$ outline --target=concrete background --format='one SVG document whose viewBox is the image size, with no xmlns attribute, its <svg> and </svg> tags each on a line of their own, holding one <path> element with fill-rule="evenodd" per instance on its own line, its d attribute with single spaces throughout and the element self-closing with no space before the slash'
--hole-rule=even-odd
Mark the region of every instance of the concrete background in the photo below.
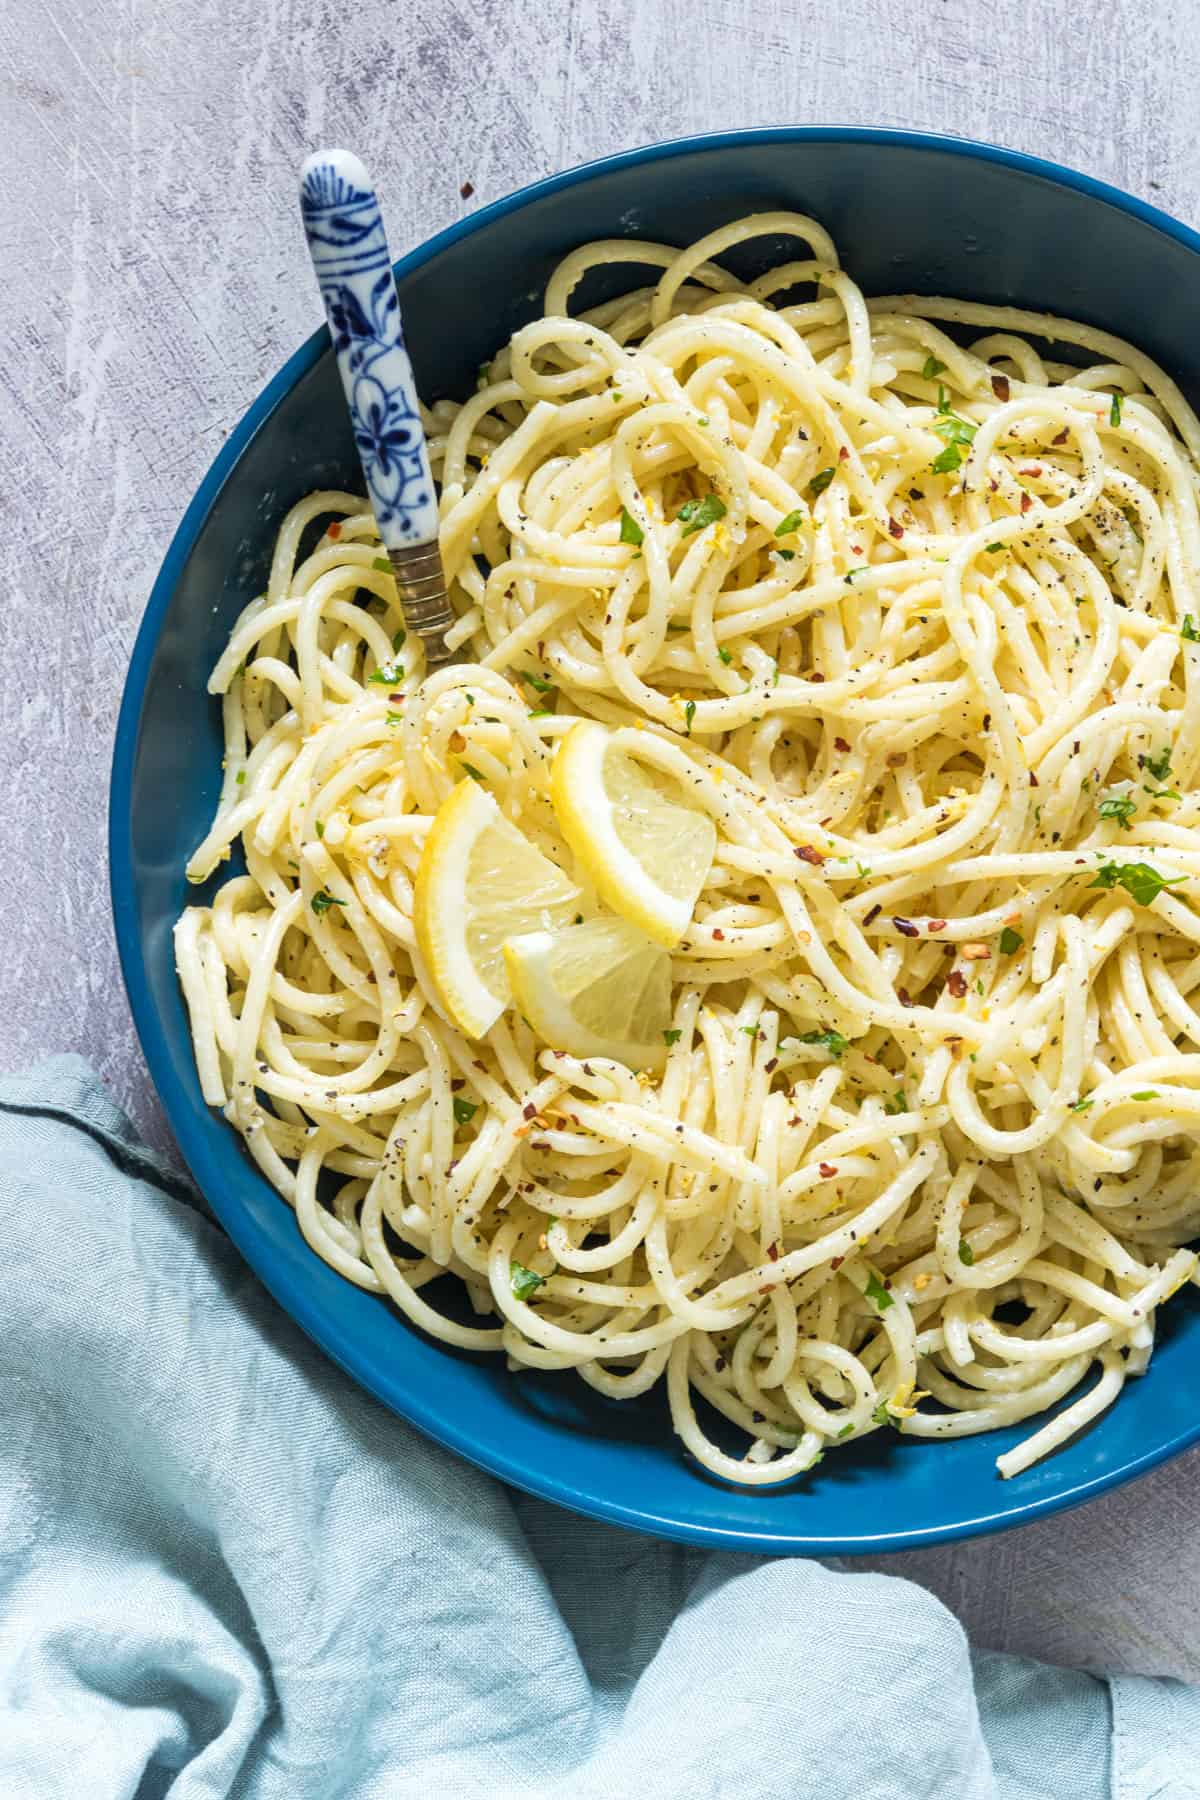
<svg viewBox="0 0 1200 1800">
<path fill-rule="evenodd" d="M 295 169 L 319 141 L 353 143 L 378 176 L 396 252 L 522 183 L 598 155 L 689 131 L 773 123 L 840 122 L 912 126 L 984 138 L 1085 168 L 1200 226 L 1200 8 L 1195 1 L 927 0 L 580 0 L 361 0 L 353 11 L 318 0 L 10 0 L 0 7 L 0 141 L 9 144 L 7 202 L 0 210 L 0 532 L 7 585 L 0 636 L 0 907 L 5 939 L 0 1063 L 11 1068 L 56 1048 L 83 1051 L 152 1141 L 169 1144 L 126 1010 L 107 912 L 104 830 L 111 737 L 134 630 L 169 536 L 220 443 L 267 377 L 321 318 L 294 209 Z M 1200 1678 L 1200 1453 L 1060 1520 L 972 1544 L 882 1560 L 942 1594 L 979 1643 L 1067 1662 Z"/>
</svg>

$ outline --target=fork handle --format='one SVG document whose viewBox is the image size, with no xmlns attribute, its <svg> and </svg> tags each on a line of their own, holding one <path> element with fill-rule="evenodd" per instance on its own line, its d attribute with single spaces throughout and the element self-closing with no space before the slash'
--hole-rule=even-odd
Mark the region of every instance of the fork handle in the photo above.
<svg viewBox="0 0 1200 1800">
<path fill-rule="evenodd" d="M 324 305 L 370 502 L 397 581 L 407 626 L 421 637 L 430 666 L 450 660 L 443 634 L 453 623 L 438 546 L 438 509 L 411 364 L 404 342 L 399 303 L 377 194 L 361 161 L 345 149 L 327 149 L 308 157 L 300 173 L 301 212 L 309 249 Z"/>
</svg>

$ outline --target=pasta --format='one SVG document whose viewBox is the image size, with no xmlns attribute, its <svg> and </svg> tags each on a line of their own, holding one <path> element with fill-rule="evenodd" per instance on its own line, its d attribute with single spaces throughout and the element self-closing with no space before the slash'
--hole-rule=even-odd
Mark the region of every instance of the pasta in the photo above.
<svg viewBox="0 0 1200 1800">
<path fill-rule="evenodd" d="M 603 1395 L 629 1398 L 665 1382 L 676 1433 L 705 1469 L 739 1484 L 776 1484 L 809 1470 L 823 1451 L 881 1429 L 938 1439 L 1039 1419 L 997 1468 L 1015 1476 L 1098 1415 L 1149 1361 L 1159 1305 L 1195 1275 L 1200 1209 L 1200 888 L 1200 423 L 1166 373 L 1098 329 L 1014 309 L 907 296 L 866 300 L 813 219 L 772 213 L 734 222 L 686 250 L 618 239 L 576 250 L 549 280 L 544 311 L 484 367 L 474 396 L 426 412 L 461 661 L 425 678 L 365 501 L 348 493 L 314 493 L 283 520 L 266 591 L 239 617 L 209 684 L 223 698 L 226 753 L 220 805 L 187 875 L 205 883 L 240 842 L 246 867 L 181 916 L 175 938 L 201 1082 L 329 1265 L 450 1345 L 505 1353 L 513 1367 L 571 1369 Z M 716 848 L 670 965 L 670 1020 L 658 1069 L 563 1052 L 509 1006 L 478 1040 L 449 1019 L 414 931 L 414 886 L 432 821 L 460 781 L 478 782 L 544 858 L 577 879 L 589 914 L 606 909 L 576 868 L 547 796 L 555 751 L 578 719 L 597 721 L 711 819 Z M 571 316 L 572 296 L 591 270 L 624 263 L 653 270 L 654 282 Z M 743 283 L 719 259 L 756 238 L 799 245 L 800 256 Z M 466 1286 L 470 1315 L 435 1308 L 425 1290 L 448 1270 Z M 750 1439 L 734 1450 L 714 1411 Z"/>
</svg>

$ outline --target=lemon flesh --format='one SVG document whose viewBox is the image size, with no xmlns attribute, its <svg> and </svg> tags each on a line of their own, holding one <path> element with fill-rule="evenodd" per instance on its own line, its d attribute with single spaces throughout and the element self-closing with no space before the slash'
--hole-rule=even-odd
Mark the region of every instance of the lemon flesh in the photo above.
<svg viewBox="0 0 1200 1800">
<path fill-rule="evenodd" d="M 564 736 L 552 768 L 551 790 L 556 819 L 584 874 L 610 908 L 658 943 L 672 948 L 686 932 L 715 853 L 717 834 L 710 816 L 691 803 L 679 781 L 643 764 L 613 745 L 604 725 L 582 720 Z"/>
<path fill-rule="evenodd" d="M 444 800 L 429 831 L 415 877 L 413 922 L 419 951 L 436 994 L 449 1019 L 467 1036 L 479 1039 L 491 1029 L 511 998 L 502 948 L 505 938 L 519 933 L 565 926 L 578 911 L 579 891 L 573 882 L 502 814 L 493 797 L 472 779 L 466 779 Z"/>
<path fill-rule="evenodd" d="M 581 1058 L 609 1057 L 635 1069 L 660 1069 L 666 1057 L 666 1033 L 671 1020 L 671 973 L 668 952 L 620 919 L 597 919 L 557 931 L 541 930 L 508 939 L 503 952 L 514 1003 L 535 1031 L 549 1046 Z"/>
</svg>

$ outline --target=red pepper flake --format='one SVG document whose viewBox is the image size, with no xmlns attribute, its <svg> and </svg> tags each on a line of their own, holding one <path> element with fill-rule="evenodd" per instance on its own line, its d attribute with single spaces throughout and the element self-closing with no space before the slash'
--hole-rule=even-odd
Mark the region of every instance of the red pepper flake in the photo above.
<svg viewBox="0 0 1200 1800">
<path fill-rule="evenodd" d="M 1021 497 L 1020 506 L 1020 510 L 1022 515 L 1032 508 L 1033 501 L 1032 497 L 1027 493 L 1023 493 Z"/>
<path fill-rule="evenodd" d="M 951 995 L 957 998 L 965 998 L 967 991 L 967 980 L 965 974 L 960 970 L 954 969 L 949 972 L 946 985 Z"/>
<path fill-rule="evenodd" d="M 996 398 L 1004 402 L 1008 402 L 1010 398 L 1010 383 L 1008 377 L 1001 374 L 992 376 L 991 381 L 992 390 Z"/>
<path fill-rule="evenodd" d="M 725 934 L 722 929 L 716 928 L 712 930 L 712 939 L 719 941 L 724 941 Z"/>
<path fill-rule="evenodd" d="M 826 1162 L 819 1163 L 819 1173 L 823 1179 L 831 1179 L 837 1175 L 837 1166 Z"/>
<path fill-rule="evenodd" d="M 474 184 L 469 180 L 465 180 L 460 187 L 460 197 L 465 200 L 471 198 L 475 192 Z"/>
<path fill-rule="evenodd" d="M 826 678 L 824 674 L 817 671 L 813 671 L 809 678 L 812 683 L 823 683 Z"/>
<path fill-rule="evenodd" d="M 826 859 L 824 855 L 809 844 L 794 847 L 794 856 L 815 867 L 822 867 Z"/>
<path fill-rule="evenodd" d="M 1033 465 L 1018 470 L 1019 475 L 1037 478 L 1042 475 L 1043 471 L 1040 465 Z"/>
<path fill-rule="evenodd" d="M 930 919 L 927 923 L 927 933 L 932 935 L 940 931 L 945 928 L 947 923 L 946 919 Z"/>
<path fill-rule="evenodd" d="M 1038 788 L 1040 784 L 1038 777 L 1035 771 L 1029 770 L 1029 783 L 1032 788 Z"/>
<path fill-rule="evenodd" d="M 882 909 L 880 904 L 875 904 L 864 917 L 864 927 L 869 926 L 879 915 Z"/>
<path fill-rule="evenodd" d="M 342 522 L 336 519 L 328 526 L 326 535 L 331 539 L 335 541 L 340 538 L 342 527 Z"/>
<path fill-rule="evenodd" d="M 840 736 L 834 738 L 834 749 L 841 753 L 848 753 L 852 750 L 850 743 Z"/>
<path fill-rule="evenodd" d="M 908 1009 L 912 1007 L 916 1004 L 905 987 L 899 987 L 897 990 L 897 997 L 901 1005 Z"/>
<path fill-rule="evenodd" d="M 919 927 L 910 920 L 899 916 L 893 916 L 892 923 L 901 934 L 910 938 L 915 938 L 919 936 Z"/>
<path fill-rule="evenodd" d="M 843 462 L 849 459 L 849 451 L 845 446 L 839 447 L 838 459 Z"/>
<path fill-rule="evenodd" d="M 535 1104 L 531 1102 L 526 1104 L 522 1110 L 522 1116 L 527 1120 L 533 1120 L 537 1115 L 537 1109 Z"/>
<path fill-rule="evenodd" d="M 767 1255 L 772 1262 L 778 1261 L 779 1256 L 779 1248 L 777 1242 L 772 1242 L 767 1248 Z"/>
<path fill-rule="evenodd" d="M 888 529 L 891 536 L 895 539 L 901 539 L 904 535 L 904 528 L 897 520 L 889 516 L 888 523 Z"/>
<path fill-rule="evenodd" d="M 845 1260 L 845 1256 L 837 1256 L 831 1260 L 830 1265 L 831 1272 L 834 1272 L 840 1268 Z"/>
<path fill-rule="evenodd" d="M 1064 427 L 1051 441 L 1053 445 L 1057 446 L 1066 443 L 1069 437 L 1069 427 Z"/>
</svg>

